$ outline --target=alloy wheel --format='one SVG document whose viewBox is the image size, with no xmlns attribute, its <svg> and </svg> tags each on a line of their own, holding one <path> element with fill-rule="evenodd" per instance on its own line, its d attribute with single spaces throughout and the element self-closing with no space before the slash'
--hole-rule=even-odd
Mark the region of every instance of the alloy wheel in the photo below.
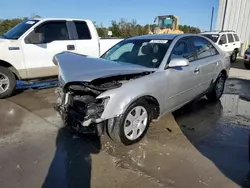
<svg viewBox="0 0 250 188">
<path fill-rule="evenodd" d="M 8 78 L 5 74 L 1 73 L 0 74 L 0 93 L 3 93 L 8 90 L 9 86 L 10 86 L 10 82 Z"/>
</svg>

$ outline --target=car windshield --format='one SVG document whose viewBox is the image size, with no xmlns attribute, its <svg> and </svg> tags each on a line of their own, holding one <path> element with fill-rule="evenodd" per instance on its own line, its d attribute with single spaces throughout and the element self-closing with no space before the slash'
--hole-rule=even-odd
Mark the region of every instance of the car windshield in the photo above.
<svg viewBox="0 0 250 188">
<path fill-rule="evenodd" d="M 24 21 L 18 24 L 8 31 L 2 35 L 3 38 L 10 39 L 17 39 L 21 36 L 35 24 L 39 21 L 37 20 L 28 20 Z"/>
<path fill-rule="evenodd" d="M 131 40 L 130 38 L 129 40 L 125 40 L 119 43 L 114 46 L 103 55 L 102 58 L 113 61 L 116 61 L 128 63 L 144 66 L 150 68 L 158 68 L 160 65 L 172 41 L 163 39 L 163 40 L 140 39 Z"/>
<path fill-rule="evenodd" d="M 202 35 L 208 38 L 214 42 L 216 43 L 218 41 L 219 35 L 217 34 L 204 34 Z"/>
</svg>

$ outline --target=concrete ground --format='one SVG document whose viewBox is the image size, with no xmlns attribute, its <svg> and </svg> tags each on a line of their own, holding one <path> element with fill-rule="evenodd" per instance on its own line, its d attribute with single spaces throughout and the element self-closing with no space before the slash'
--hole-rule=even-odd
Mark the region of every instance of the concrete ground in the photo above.
<svg viewBox="0 0 250 188">
<path fill-rule="evenodd" d="M 61 126 L 61 121 L 52 107 L 56 100 L 53 89 L 33 90 L 26 91 L 4 100 L 0 100 L 0 188 L 18 188 L 22 187 L 29 188 L 41 187 L 45 188 L 56 187 L 70 187 L 79 188 L 98 187 L 103 188 L 122 187 L 126 188 L 143 187 L 147 188 L 158 187 L 172 187 L 176 188 L 193 187 L 231 188 L 238 187 L 248 187 L 248 175 L 250 168 L 248 161 L 248 139 L 250 132 L 250 72 L 244 69 L 241 62 L 234 63 L 230 72 L 230 78 L 227 82 L 224 94 L 220 101 L 216 103 L 210 103 L 206 99 L 202 99 L 186 106 L 152 124 L 146 137 L 140 143 L 127 147 L 118 145 L 110 141 L 107 136 L 100 137 L 86 136 L 79 137 L 71 134 Z"/>
</svg>

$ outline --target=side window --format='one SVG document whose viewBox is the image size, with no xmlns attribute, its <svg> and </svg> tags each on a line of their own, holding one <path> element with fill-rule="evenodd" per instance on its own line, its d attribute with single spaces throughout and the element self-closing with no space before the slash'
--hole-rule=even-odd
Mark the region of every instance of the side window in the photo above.
<svg viewBox="0 0 250 188">
<path fill-rule="evenodd" d="M 234 34 L 235 41 L 238 42 L 239 40 L 239 38 L 237 34 Z"/>
<path fill-rule="evenodd" d="M 195 60 L 195 51 L 193 51 L 190 45 L 190 42 L 189 42 L 188 38 L 184 38 L 186 39 L 180 39 L 175 45 L 173 49 L 171 54 L 170 59 L 171 60 L 175 58 L 185 58 L 187 59 L 191 62 Z"/>
<path fill-rule="evenodd" d="M 214 46 L 207 40 L 203 38 L 199 37 L 194 37 L 193 39 L 193 43 L 196 50 L 198 60 L 199 59 L 200 59 L 208 57 L 215 55 L 219 54 L 218 53 L 218 52 Z"/>
<path fill-rule="evenodd" d="M 228 42 L 231 43 L 235 42 L 234 41 L 233 36 L 232 34 L 227 34 L 228 38 Z"/>
<path fill-rule="evenodd" d="M 74 25 L 75 24 L 78 36 L 79 39 L 84 40 L 90 39 L 92 38 L 88 27 L 87 23 L 83 21 L 74 21 Z"/>
<path fill-rule="evenodd" d="M 226 44 L 227 43 L 227 39 L 225 34 L 223 34 L 220 39 L 219 44 Z"/>
<path fill-rule="evenodd" d="M 69 36 L 66 24 L 66 22 L 56 22 L 52 21 L 54 22 L 48 22 L 42 25 L 43 26 L 38 26 L 34 31 L 29 34 L 25 40 L 26 43 L 37 44 L 45 43 L 49 43 L 54 41 L 65 40 L 69 40 Z"/>
<path fill-rule="evenodd" d="M 115 48 L 113 54 L 107 59 L 111 60 L 115 60 L 114 61 L 122 58 L 128 55 L 129 53 L 130 52 L 131 52 L 134 46 L 134 44 L 132 43 L 128 43 L 122 46 L 123 47 L 117 46 L 118 49 L 115 50 Z M 107 53 L 106 55 L 108 55 Z"/>
</svg>

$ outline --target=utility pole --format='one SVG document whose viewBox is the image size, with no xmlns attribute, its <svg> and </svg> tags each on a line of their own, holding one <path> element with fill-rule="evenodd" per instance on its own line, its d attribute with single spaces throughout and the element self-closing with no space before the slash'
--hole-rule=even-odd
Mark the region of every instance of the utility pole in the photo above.
<svg viewBox="0 0 250 188">
<path fill-rule="evenodd" d="M 214 7 L 212 7 L 212 11 L 211 20 L 210 27 L 210 31 L 212 31 L 213 21 L 214 11 Z"/>
<path fill-rule="evenodd" d="M 222 23 L 222 27 L 221 29 L 223 32 L 224 28 L 224 27 L 226 15 L 227 8 L 228 0 L 226 0 L 225 5 L 223 18 Z"/>
</svg>

